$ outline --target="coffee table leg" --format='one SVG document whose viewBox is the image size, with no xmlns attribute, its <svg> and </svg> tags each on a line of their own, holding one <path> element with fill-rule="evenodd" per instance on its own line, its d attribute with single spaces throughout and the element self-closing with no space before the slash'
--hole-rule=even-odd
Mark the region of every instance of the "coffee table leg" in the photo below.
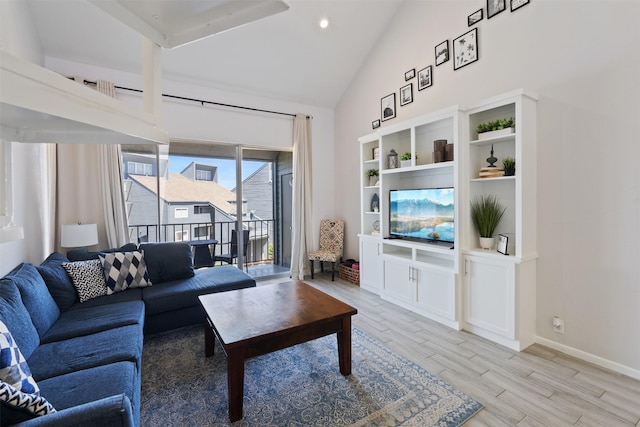
<svg viewBox="0 0 640 427">
<path fill-rule="evenodd" d="M 340 371 L 342 375 L 346 376 L 351 374 L 351 316 L 347 316 L 342 319 L 342 330 L 337 333 L 337 339 L 339 363 Z"/>
<path fill-rule="evenodd" d="M 215 338 L 213 332 L 209 319 L 206 319 L 204 326 L 205 348 L 205 357 L 210 357 L 214 355 L 215 342 Z"/>
<path fill-rule="evenodd" d="M 244 379 L 244 364 L 245 366 L 244 353 L 241 351 L 228 351 L 227 355 L 228 375 L 229 412 L 229 416 L 231 423 L 242 419 L 243 409 Z"/>
</svg>

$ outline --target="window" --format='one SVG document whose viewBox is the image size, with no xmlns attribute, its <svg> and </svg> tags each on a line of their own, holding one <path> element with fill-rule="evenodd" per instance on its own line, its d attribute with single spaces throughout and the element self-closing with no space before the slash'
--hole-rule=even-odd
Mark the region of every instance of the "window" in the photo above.
<svg viewBox="0 0 640 427">
<path fill-rule="evenodd" d="M 176 242 L 181 241 L 188 241 L 189 239 L 189 231 L 187 230 L 182 230 L 180 231 L 175 231 L 175 240 Z"/>
<path fill-rule="evenodd" d="M 209 214 L 211 211 L 210 206 L 206 205 L 197 205 L 195 206 L 194 207 L 194 214 Z"/>
<path fill-rule="evenodd" d="M 212 174 L 210 170 L 196 170 L 196 180 L 212 181 Z"/>
<path fill-rule="evenodd" d="M 198 227 L 194 227 L 194 239 L 204 238 L 209 239 L 211 236 L 211 231 L 212 231 L 210 226 L 202 226 Z"/>
<path fill-rule="evenodd" d="M 189 214 L 188 212 L 188 208 L 184 207 L 177 208 L 177 206 L 174 210 L 174 218 L 188 218 Z"/>
<path fill-rule="evenodd" d="M 150 164 L 130 161 L 127 164 L 127 168 L 128 174 L 141 175 L 149 176 L 153 175 L 152 170 L 152 165 Z"/>
</svg>

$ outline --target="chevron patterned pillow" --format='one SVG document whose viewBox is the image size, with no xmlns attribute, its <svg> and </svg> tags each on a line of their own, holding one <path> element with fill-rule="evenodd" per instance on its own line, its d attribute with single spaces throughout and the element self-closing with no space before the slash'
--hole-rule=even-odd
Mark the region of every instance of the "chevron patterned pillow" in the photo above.
<svg viewBox="0 0 640 427">
<path fill-rule="evenodd" d="M 108 295 L 122 291 L 128 288 L 145 287 L 151 285 L 151 283 L 142 252 L 137 251 L 131 252 L 100 253 L 99 258 L 102 265 L 106 282 Z"/>
<path fill-rule="evenodd" d="M 91 259 L 93 260 L 70 262 L 64 262 L 61 264 L 71 278 L 74 285 L 78 293 L 79 299 L 81 303 L 85 302 L 90 299 L 96 298 L 100 296 L 107 295 L 107 289 L 101 264 L 99 259 Z"/>
<path fill-rule="evenodd" d="M 36 394 L 25 393 L 0 380 L 0 402 L 2 402 L 17 409 L 20 409 L 36 416 L 41 416 L 56 412 L 55 408 L 43 397 Z"/>
</svg>

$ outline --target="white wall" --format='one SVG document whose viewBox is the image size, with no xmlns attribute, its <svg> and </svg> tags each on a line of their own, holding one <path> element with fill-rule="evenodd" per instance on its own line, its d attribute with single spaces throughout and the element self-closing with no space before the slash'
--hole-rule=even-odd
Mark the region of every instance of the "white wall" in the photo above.
<svg viewBox="0 0 640 427">
<path fill-rule="evenodd" d="M 34 180 L 27 179 L 29 172 L 37 162 L 42 147 L 31 145 L 13 143 L 12 155 L 13 183 L 13 215 L 14 223 L 24 226 L 25 239 L 0 244 L 0 276 L 5 274 L 22 261 L 29 258 L 29 253 L 40 253 L 41 249 L 37 239 L 42 230 L 38 207 L 35 202 L 36 198 L 31 196 L 38 194 L 38 189 Z M 22 57 L 38 64 L 43 63 L 42 49 L 26 2 L 18 1 L 0 1 L 0 48 L 13 54 Z"/>
<path fill-rule="evenodd" d="M 484 5 L 481 1 L 405 2 L 336 108 L 336 189 L 337 206 L 343 207 L 350 230 L 347 239 L 347 257 L 358 257 L 358 198 L 357 137 L 372 132 L 371 122 L 379 117 L 380 98 L 404 86 L 404 72 L 434 64 L 434 86 L 423 91 L 414 90 L 414 103 L 397 108 L 397 117 L 382 126 L 455 104 L 463 106 L 521 87 L 539 94 L 538 113 L 538 253 L 537 331 L 541 341 L 634 376 L 640 376 L 640 280 L 636 271 L 640 255 L 640 170 L 636 164 L 640 158 L 640 59 L 637 43 L 640 38 L 640 1 L 558 1 L 536 0 L 512 13 L 508 10 L 490 19 L 479 22 L 479 61 L 454 72 L 452 60 L 435 68 L 434 46 L 447 39 L 451 40 L 468 31 L 466 16 Z M 551 316 L 564 318 L 566 333 L 562 336 L 551 331 Z"/>
</svg>

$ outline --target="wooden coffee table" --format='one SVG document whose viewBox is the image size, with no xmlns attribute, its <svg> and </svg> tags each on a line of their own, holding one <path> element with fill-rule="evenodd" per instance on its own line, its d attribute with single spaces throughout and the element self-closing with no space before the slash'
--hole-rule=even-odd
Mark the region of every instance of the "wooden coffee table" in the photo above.
<svg viewBox="0 0 640 427">
<path fill-rule="evenodd" d="M 285 284 L 268 285 L 198 296 L 206 313 L 205 334 L 205 354 L 207 358 L 214 354 L 214 335 L 218 339 L 227 357 L 228 373 L 229 413 L 230 421 L 234 422 L 242 418 L 244 386 L 244 367 L 246 359 L 283 349 L 294 345 L 335 333 L 337 334 L 338 355 L 340 372 L 345 376 L 351 374 L 351 317 L 357 313 L 356 309 L 326 294 L 303 282 L 299 281 Z"/>
</svg>

